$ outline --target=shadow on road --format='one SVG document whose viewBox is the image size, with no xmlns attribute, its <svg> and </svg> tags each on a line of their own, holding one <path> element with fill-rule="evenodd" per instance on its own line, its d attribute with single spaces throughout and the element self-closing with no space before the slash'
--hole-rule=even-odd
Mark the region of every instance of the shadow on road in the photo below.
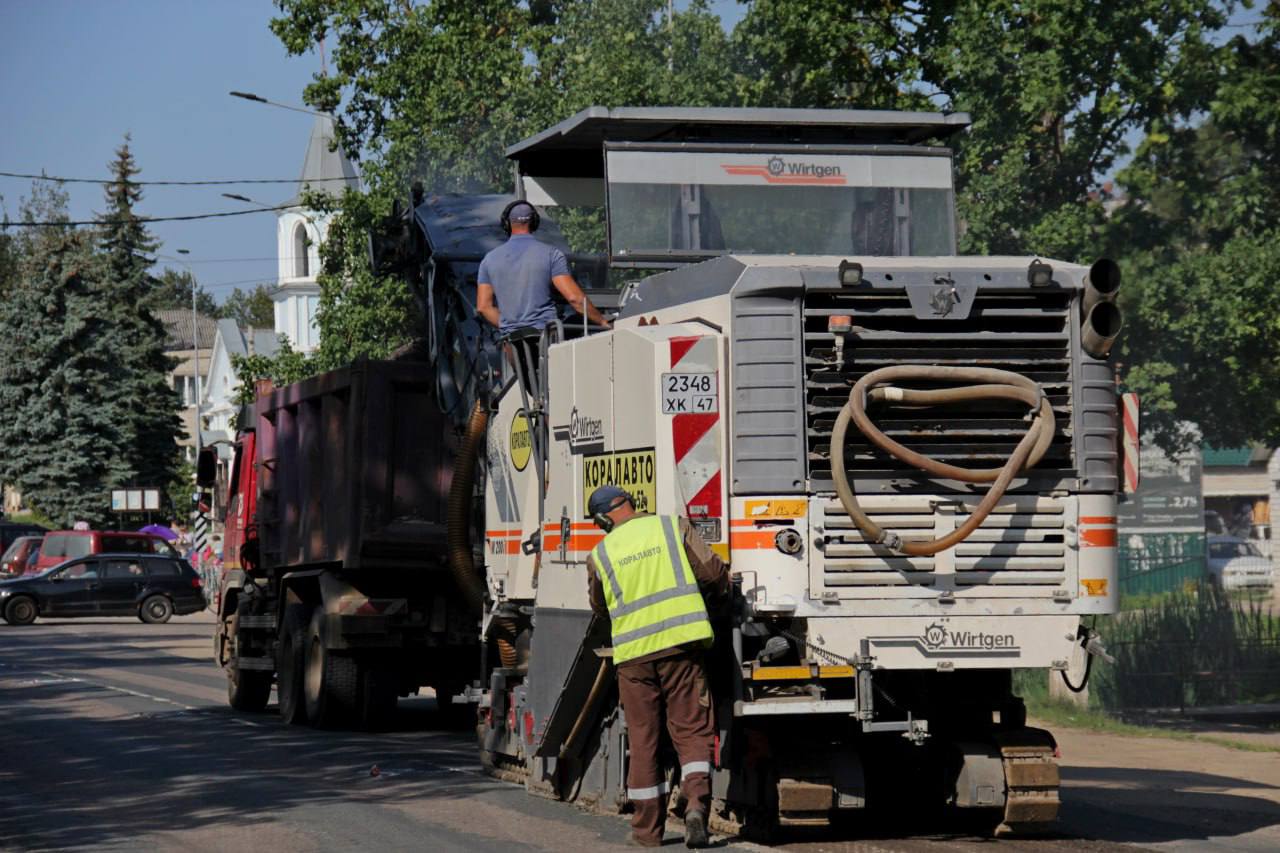
<svg viewBox="0 0 1280 853">
<path fill-rule="evenodd" d="M 1237 836 L 1280 825 L 1280 803 L 1260 796 L 1250 796 L 1235 791 L 1276 792 L 1276 787 L 1249 779 L 1193 771 L 1173 771 L 1126 767 L 1063 767 L 1062 772 L 1064 787 L 1062 816 L 1064 824 L 1090 838 L 1133 844 L 1207 840 L 1212 837 Z"/>
<path fill-rule="evenodd" d="M 251 827 L 297 806 L 313 807 L 372 796 L 382 803 L 466 798 L 500 784 L 472 772 L 474 750 L 465 734 L 417 731 L 412 734 L 376 735 L 285 727 L 273 712 L 241 718 L 229 709 L 166 710 L 164 706 L 130 716 L 87 719 L 83 711 L 102 701 L 102 692 L 92 684 L 11 671 L 3 673 L 8 683 L 0 688 L 0 830 L 0 847 L 63 848 L 125 843 L 147 833 L 201 828 L 218 824 Z M 435 725 L 434 702 L 407 702 L 395 728 L 406 731 Z M 92 653 L 77 654 L 76 666 L 93 665 Z M 120 666 L 119 651 L 102 663 Z M 387 770 L 374 777 L 369 771 L 376 763 Z"/>
</svg>

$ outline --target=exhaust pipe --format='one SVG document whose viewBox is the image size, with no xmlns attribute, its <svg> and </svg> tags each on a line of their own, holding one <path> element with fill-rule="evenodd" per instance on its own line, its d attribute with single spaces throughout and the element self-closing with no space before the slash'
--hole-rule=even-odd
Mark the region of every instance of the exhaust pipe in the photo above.
<svg viewBox="0 0 1280 853">
<path fill-rule="evenodd" d="M 1084 351 L 1095 358 L 1104 359 L 1108 356 L 1111 348 L 1123 325 L 1122 312 L 1112 301 L 1102 301 L 1095 304 L 1086 317 L 1082 326 L 1081 345 Z"/>
<path fill-rule="evenodd" d="M 1088 317 L 1095 305 L 1100 302 L 1115 302 L 1121 279 L 1120 270 L 1116 262 L 1102 257 L 1093 264 L 1084 279 L 1084 299 L 1082 309 L 1082 317 Z"/>
<path fill-rule="evenodd" d="M 1084 279 L 1084 292 L 1081 310 L 1082 323 L 1081 346 L 1092 357 L 1102 359 L 1106 358 L 1123 325 L 1122 313 L 1115 303 L 1121 279 L 1119 266 L 1111 259 L 1101 258 L 1093 264 Z"/>
</svg>

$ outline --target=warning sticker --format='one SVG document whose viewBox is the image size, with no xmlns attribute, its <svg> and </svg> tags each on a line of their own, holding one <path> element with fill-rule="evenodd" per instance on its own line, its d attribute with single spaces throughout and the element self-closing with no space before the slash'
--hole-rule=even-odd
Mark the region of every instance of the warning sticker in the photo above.
<svg viewBox="0 0 1280 853">
<path fill-rule="evenodd" d="M 600 486 L 607 484 L 617 485 L 631 494 L 638 512 L 653 513 L 656 507 L 656 468 L 655 453 L 653 449 L 640 449 L 583 456 L 583 518 L 590 518 L 587 503 L 593 491 Z"/>
<path fill-rule="evenodd" d="M 531 437 L 529 421 L 524 409 L 519 409 L 511 421 L 509 437 L 509 452 L 512 463 L 517 471 L 523 471 L 528 464 L 531 453 Z"/>
<path fill-rule="evenodd" d="M 803 500 L 789 500 L 770 499 L 746 501 L 745 510 L 748 519 L 756 520 L 791 519 L 804 517 L 808 512 L 807 502 Z"/>
</svg>

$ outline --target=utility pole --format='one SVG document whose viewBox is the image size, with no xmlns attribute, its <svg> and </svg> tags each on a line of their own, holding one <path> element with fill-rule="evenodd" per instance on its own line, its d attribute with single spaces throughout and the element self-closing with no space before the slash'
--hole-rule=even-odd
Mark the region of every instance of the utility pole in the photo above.
<svg viewBox="0 0 1280 853">
<path fill-rule="evenodd" d="M 197 459 L 202 448 L 200 415 L 202 391 L 200 368 L 200 347 L 198 337 L 197 291 L 195 278 L 189 264 L 183 261 L 187 269 L 191 288 L 191 315 L 193 335 L 195 390 L 196 395 L 195 402 L 194 433 L 195 451 Z M 180 248 L 175 251 L 180 255 L 186 256 L 190 254 L 189 249 Z"/>
</svg>

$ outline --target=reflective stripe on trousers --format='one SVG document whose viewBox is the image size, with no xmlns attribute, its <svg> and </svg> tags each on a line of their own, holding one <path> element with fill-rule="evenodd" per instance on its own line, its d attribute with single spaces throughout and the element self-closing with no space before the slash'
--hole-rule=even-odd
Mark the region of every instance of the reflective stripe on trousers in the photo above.
<svg viewBox="0 0 1280 853">
<path fill-rule="evenodd" d="M 637 800 L 644 800 L 655 799 L 661 796 L 669 793 L 669 785 L 665 782 L 658 785 L 641 788 L 627 788 L 627 798 L 632 801 Z"/>
<path fill-rule="evenodd" d="M 681 766 L 681 775 L 682 779 L 686 778 L 695 773 L 701 773 L 710 774 L 711 770 L 711 761 L 694 761 L 686 763 Z"/>
</svg>

